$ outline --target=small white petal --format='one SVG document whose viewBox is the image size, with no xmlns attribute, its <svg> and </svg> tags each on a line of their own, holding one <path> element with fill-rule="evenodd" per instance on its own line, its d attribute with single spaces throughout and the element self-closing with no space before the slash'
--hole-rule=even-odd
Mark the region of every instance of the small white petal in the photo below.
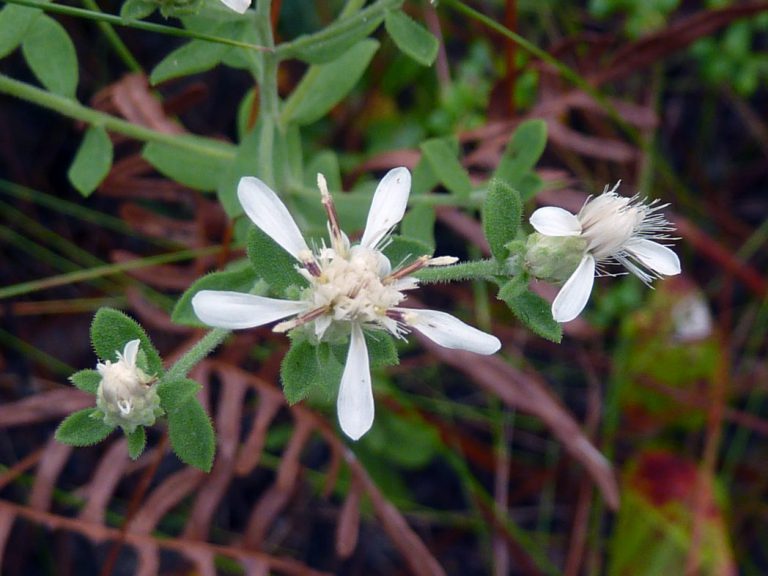
<svg viewBox="0 0 768 576">
<path fill-rule="evenodd" d="M 593 256 L 587 254 L 582 259 L 578 267 L 563 286 L 552 304 L 552 312 L 554 320 L 558 322 L 567 322 L 576 318 L 585 307 L 590 295 L 594 281 L 595 271 L 595 261 Z"/>
<path fill-rule="evenodd" d="M 131 367 L 136 367 L 136 362 L 137 356 L 140 344 L 140 339 L 135 339 L 126 343 L 122 356 L 123 360 Z"/>
<path fill-rule="evenodd" d="M 405 212 L 410 191 L 411 183 L 411 175 L 407 168 L 401 167 L 390 170 L 383 178 L 376 189 L 369 212 L 364 233 L 360 243 L 363 247 L 374 248 L 380 242 L 393 227 L 401 221 Z"/>
<path fill-rule="evenodd" d="M 337 412 L 340 425 L 345 434 L 354 440 L 358 440 L 371 428 L 374 418 L 374 405 L 368 353 L 363 333 L 359 325 L 353 322 L 348 354 L 341 381 L 337 403 Z"/>
<path fill-rule="evenodd" d="M 444 312 L 432 310 L 419 310 L 403 310 L 406 323 L 437 344 L 450 349 L 461 349 L 479 354 L 488 355 L 493 354 L 501 348 L 501 342 L 494 336 L 481 331 Z"/>
<path fill-rule="evenodd" d="M 237 13 L 244 14 L 250 6 L 251 2 L 250 0 L 220 0 L 223 4 Z"/>
<path fill-rule="evenodd" d="M 254 177 L 242 177 L 238 186 L 238 198 L 246 213 L 257 226 L 296 259 L 302 262 L 304 256 L 311 253 L 297 225 L 284 204 L 275 192 L 259 179 Z"/>
<path fill-rule="evenodd" d="M 577 236 L 581 234 L 582 228 L 578 218 L 573 214 L 561 208 L 549 206 L 537 209 L 530 217 L 530 222 L 536 231 L 547 236 Z"/>
<path fill-rule="evenodd" d="M 237 292 L 204 290 L 197 293 L 192 299 L 192 305 L 196 315 L 204 323 L 212 326 L 233 329 L 251 328 L 259 326 L 297 314 L 307 311 L 308 304 L 302 301 L 282 300 Z"/>
<path fill-rule="evenodd" d="M 667 275 L 676 275 L 681 273 L 681 267 L 679 259 L 675 252 L 669 248 L 653 241 L 641 238 L 635 238 L 627 242 L 625 246 L 625 250 L 637 259 L 644 265 L 650 269 L 660 274 Z"/>
</svg>

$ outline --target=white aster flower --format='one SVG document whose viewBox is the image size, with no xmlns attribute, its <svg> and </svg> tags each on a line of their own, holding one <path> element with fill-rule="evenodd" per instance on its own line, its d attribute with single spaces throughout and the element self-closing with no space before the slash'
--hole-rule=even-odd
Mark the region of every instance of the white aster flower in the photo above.
<svg viewBox="0 0 768 576">
<path fill-rule="evenodd" d="M 108 360 L 97 364 L 97 370 L 102 378 L 97 389 L 97 406 L 104 416 L 104 422 L 109 425 L 120 425 L 128 433 L 133 432 L 138 425 L 148 426 L 154 424 L 156 417 L 161 414 L 160 401 L 155 389 L 150 385 L 154 378 L 145 374 L 136 364 L 140 341 L 136 339 L 126 343 L 123 352 L 116 351 L 118 361 L 114 363 Z"/>
<path fill-rule="evenodd" d="M 678 256 L 662 242 L 674 240 L 667 234 L 675 229 L 659 211 L 667 205 L 659 205 L 657 200 L 647 203 L 638 195 L 628 198 L 615 193 L 620 181 L 610 191 L 606 188 L 602 195 L 587 200 L 577 216 L 559 207 L 546 207 L 537 209 L 529 220 L 538 233 L 551 237 L 576 237 L 580 239 L 583 252 L 577 266 L 565 283 L 552 304 L 552 315 L 557 322 L 567 322 L 576 318 L 586 305 L 593 286 L 595 275 L 607 274 L 601 267 L 606 264 L 620 264 L 648 285 L 656 278 L 679 274 L 681 270 Z"/>
<path fill-rule="evenodd" d="M 220 0 L 223 4 L 232 10 L 240 14 L 243 14 L 247 11 L 251 4 L 251 0 Z"/>
<path fill-rule="evenodd" d="M 256 177 L 241 178 L 238 188 L 238 197 L 249 218 L 297 261 L 297 270 L 308 283 L 299 300 L 284 300 L 228 291 L 201 291 L 193 297 L 192 304 L 196 314 L 205 324 L 231 329 L 255 327 L 281 320 L 273 329 L 282 333 L 302 326 L 317 342 L 337 339 L 340 334 L 349 335 L 349 348 L 336 404 L 341 429 L 351 438 L 357 440 L 370 429 L 375 416 L 369 362 L 364 330 L 384 330 L 400 339 L 413 328 L 446 348 L 462 349 L 486 355 L 495 353 L 500 347 L 499 339 L 472 327 L 444 312 L 398 307 L 406 297 L 403 292 L 417 287 L 419 281 L 410 275 L 421 267 L 452 264 L 457 260 L 451 257 L 431 258 L 423 255 L 412 263 L 394 270 L 381 248 L 388 242 L 390 233 L 403 217 L 410 191 L 411 176 L 407 168 L 396 168 L 386 174 L 375 191 L 362 238 L 358 244 L 352 245 L 339 226 L 334 205 L 323 176 L 318 174 L 318 184 L 328 219 L 330 245 L 310 249 L 284 204 L 268 186 Z"/>
</svg>

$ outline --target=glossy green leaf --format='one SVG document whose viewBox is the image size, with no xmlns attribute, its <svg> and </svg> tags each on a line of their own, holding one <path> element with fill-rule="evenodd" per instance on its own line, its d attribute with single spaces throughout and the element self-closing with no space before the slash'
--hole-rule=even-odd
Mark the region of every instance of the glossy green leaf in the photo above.
<svg viewBox="0 0 768 576">
<path fill-rule="evenodd" d="M 150 84 L 155 85 L 168 80 L 203 72 L 211 69 L 219 64 L 225 53 L 230 47 L 224 44 L 199 40 L 191 40 L 191 41 L 174 50 L 159 62 L 152 71 L 150 77 Z"/>
<path fill-rule="evenodd" d="M 210 419 L 197 399 L 192 397 L 167 413 L 169 434 L 172 449 L 181 461 L 208 473 L 212 468 L 216 445 L 213 427 Z"/>
<path fill-rule="evenodd" d="M 181 296 L 174 307 L 171 318 L 174 323 L 192 326 L 207 326 L 196 317 L 191 304 L 192 297 L 201 290 L 225 290 L 248 293 L 253 289 L 258 279 L 257 275 L 251 266 L 246 262 L 242 262 L 236 268 L 208 274 L 195 281 Z"/>
<path fill-rule="evenodd" d="M 137 322 L 122 312 L 108 308 L 100 308 L 94 317 L 91 327 L 91 339 L 95 352 L 102 361 L 109 360 L 113 362 L 117 360 L 117 352 L 122 353 L 127 342 L 136 339 L 141 341 L 139 349 L 139 358 L 145 358 L 148 374 L 160 376 L 163 372 L 162 359 L 144 330 Z"/>
<path fill-rule="evenodd" d="M 352 90 L 362 76 L 372 58 L 380 45 L 376 40 L 366 39 L 356 44 L 340 57 L 330 63 L 311 66 L 285 103 L 282 115 L 283 123 L 309 124 L 322 118 Z"/>
<path fill-rule="evenodd" d="M 520 179 L 525 177 L 527 173 L 533 169 L 541 156 L 546 146 L 547 138 L 547 126 L 544 120 L 533 119 L 522 122 L 513 133 L 502 155 L 493 177 L 506 183 L 516 188 Z"/>
<path fill-rule="evenodd" d="M 150 0 L 126 0 L 122 5 L 120 11 L 121 18 L 128 20 L 140 20 L 145 18 L 152 14 L 157 9 L 158 5 L 157 3 Z"/>
<path fill-rule="evenodd" d="M 74 98 L 78 81 L 78 63 L 74 46 L 65 29 L 56 20 L 46 15 L 42 14 L 33 20 L 22 41 L 22 50 L 25 59 L 35 75 L 45 88 L 52 92 L 65 97 Z"/>
<path fill-rule="evenodd" d="M 514 239 L 520 224 L 522 213 L 522 202 L 517 191 L 500 180 L 493 179 L 489 185 L 482 212 L 483 229 L 490 246 L 493 257 L 500 261 L 504 260 L 510 255 L 506 244 Z"/>
<path fill-rule="evenodd" d="M 85 369 L 77 372 L 69 377 L 70 382 L 79 389 L 85 392 L 95 395 L 98 389 L 98 387 L 101 381 L 101 375 L 97 370 L 91 369 Z"/>
<path fill-rule="evenodd" d="M 0 11 L 0 58 L 4 57 L 16 49 L 21 43 L 34 19 L 38 17 L 42 12 L 41 10 L 13 4 L 6 4 Z"/>
<path fill-rule="evenodd" d="M 320 64 L 327 63 L 344 55 L 350 48 L 373 32 L 380 24 L 388 7 L 402 4 L 402 0 L 386 0 L 382 2 L 377 2 L 371 6 L 351 16 L 337 20 L 316 33 L 301 36 L 288 43 L 281 44 L 276 50 L 277 56 L 281 59 L 296 58 L 311 64 Z"/>
<path fill-rule="evenodd" d="M 73 186 L 85 197 L 89 196 L 98 186 L 109 173 L 113 159 L 113 146 L 108 134 L 102 127 L 92 126 L 86 132 L 82 142 L 68 172 L 68 177 Z"/>
<path fill-rule="evenodd" d="M 105 439 L 114 429 L 114 427 L 106 425 L 103 421 L 99 412 L 94 408 L 88 408 L 74 413 L 68 416 L 58 427 L 55 433 L 56 440 L 64 444 L 75 446 L 89 446 L 97 443 Z"/>
<path fill-rule="evenodd" d="M 438 53 L 439 43 L 437 38 L 425 28 L 401 11 L 387 11 L 385 22 L 386 30 L 399 49 L 408 56 L 420 64 L 426 66 L 432 65 Z"/>
<path fill-rule="evenodd" d="M 223 174 L 227 172 L 234 158 L 234 148 L 230 145 L 192 136 L 179 136 L 176 138 L 200 142 L 206 147 L 210 148 L 210 152 L 192 150 L 163 143 L 151 142 L 145 145 L 142 151 L 142 157 L 155 167 L 162 174 L 193 189 L 204 191 L 212 191 L 216 190 Z"/>
<path fill-rule="evenodd" d="M 529 291 L 525 291 L 518 295 L 510 297 L 504 300 L 516 317 L 526 326 L 536 334 L 546 339 L 556 343 L 560 342 L 562 338 L 562 329 L 559 323 L 553 319 L 550 304 L 539 296 Z M 499 297 L 503 296 L 500 292 Z"/>
<path fill-rule="evenodd" d="M 457 144 L 454 138 L 440 138 L 425 141 L 421 145 L 421 149 L 433 173 L 448 190 L 461 197 L 468 197 L 472 189 L 472 185 L 468 174 L 457 158 Z"/>
<path fill-rule="evenodd" d="M 146 432 L 144 426 L 139 426 L 131 433 L 127 435 L 128 450 L 129 456 L 132 460 L 136 460 L 143 452 L 146 445 Z"/>
</svg>

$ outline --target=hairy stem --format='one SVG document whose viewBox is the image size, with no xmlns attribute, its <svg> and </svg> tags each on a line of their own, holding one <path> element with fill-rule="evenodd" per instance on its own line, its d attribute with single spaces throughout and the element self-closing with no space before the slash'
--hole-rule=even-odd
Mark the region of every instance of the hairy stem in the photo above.
<svg viewBox="0 0 768 576">
<path fill-rule="evenodd" d="M 192 368 L 206 357 L 230 334 L 231 330 L 220 328 L 215 328 L 209 332 L 202 338 L 180 358 L 173 365 L 167 372 L 165 376 L 165 380 L 170 381 L 184 378 Z"/>
</svg>

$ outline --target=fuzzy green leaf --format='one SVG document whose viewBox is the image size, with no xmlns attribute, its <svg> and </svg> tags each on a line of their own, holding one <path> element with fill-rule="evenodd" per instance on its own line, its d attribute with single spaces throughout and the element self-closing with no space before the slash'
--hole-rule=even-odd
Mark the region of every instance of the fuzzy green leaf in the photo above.
<svg viewBox="0 0 768 576">
<path fill-rule="evenodd" d="M 371 368 L 382 368 L 399 364 L 399 357 L 393 337 L 387 332 L 380 330 L 366 331 L 364 333 L 367 350 L 368 348 L 369 361 Z M 349 346 L 347 345 L 333 345 L 332 350 L 337 360 L 343 365 L 345 364 Z"/>
<path fill-rule="evenodd" d="M 0 11 L 0 58 L 9 54 L 17 48 L 24 38 L 32 22 L 43 12 L 40 10 L 18 5 L 7 4 Z"/>
<path fill-rule="evenodd" d="M 410 238 L 419 242 L 429 250 L 424 254 L 433 254 L 435 249 L 434 228 L 436 217 L 434 207 L 424 204 L 419 204 L 409 209 L 402 221 L 400 228 L 403 236 Z"/>
<path fill-rule="evenodd" d="M 330 63 L 311 66 L 283 106 L 282 120 L 283 124 L 295 123 L 301 125 L 313 123 L 323 117 L 352 90 L 361 77 L 379 46 L 378 42 L 372 39 L 365 39 L 354 45 L 340 57 Z"/>
<path fill-rule="evenodd" d="M 22 50 L 25 59 L 39 81 L 50 91 L 56 94 L 70 98 L 74 98 L 78 81 L 78 64 L 74 46 L 65 29 L 55 19 L 41 13 L 32 23 L 22 41 Z"/>
<path fill-rule="evenodd" d="M 139 358 L 143 355 L 146 359 L 148 375 L 161 375 L 163 371 L 162 359 L 144 330 L 137 322 L 120 311 L 109 308 L 100 308 L 94 317 L 91 327 L 91 339 L 93 347 L 98 357 L 102 360 L 116 361 L 118 352 L 122 353 L 127 342 L 136 339 L 140 339 Z"/>
<path fill-rule="evenodd" d="M 302 400 L 311 394 L 322 396 L 326 398 L 331 397 L 333 390 L 338 387 L 344 367 L 337 360 L 332 351 L 331 346 L 325 343 L 314 344 L 302 339 L 293 340 L 290 348 L 281 365 L 281 379 L 285 396 L 288 403 L 292 405 Z"/>
<path fill-rule="evenodd" d="M 434 174 L 443 185 L 454 194 L 463 197 L 468 197 L 472 189 L 472 185 L 468 174 L 457 158 L 457 144 L 454 138 L 439 138 L 425 141 L 421 145 L 421 149 Z"/>
<path fill-rule="evenodd" d="M 519 297 L 528 290 L 528 280 L 525 275 L 514 276 L 501 287 L 498 293 L 498 299 L 507 302 L 515 299 Z"/>
<path fill-rule="evenodd" d="M 439 46 L 438 39 L 425 28 L 401 11 L 387 11 L 385 22 L 387 32 L 400 50 L 415 61 L 424 66 L 431 66 L 436 58 Z"/>
<path fill-rule="evenodd" d="M 496 260 L 503 261 L 510 255 L 506 245 L 507 243 L 514 239 L 520 224 L 522 213 L 522 203 L 519 195 L 516 190 L 499 180 L 493 179 L 490 183 L 482 211 L 483 229 L 490 246 L 492 254 Z"/>
<path fill-rule="evenodd" d="M 383 253 L 389 260 L 394 270 L 412 262 L 422 256 L 432 256 L 432 251 L 430 246 L 417 239 L 395 235 L 391 237 L 391 242 L 384 248 Z"/>
<path fill-rule="evenodd" d="M 549 303 L 537 295 L 529 291 L 525 291 L 518 295 L 504 300 L 516 317 L 525 325 L 535 333 L 540 336 L 555 343 L 559 343 L 562 338 L 562 328 L 553 318 Z"/>
<path fill-rule="evenodd" d="M 146 160 L 163 175 L 194 189 L 204 191 L 216 191 L 221 175 L 225 174 L 233 160 L 233 146 L 207 139 L 184 135 L 175 137 L 180 140 L 197 141 L 209 148 L 211 152 L 196 151 L 167 144 L 155 142 L 147 143 L 142 150 L 142 157 Z"/>
<path fill-rule="evenodd" d="M 120 11 L 121 18 L 128 20 L 140 20 L 145 18 L 152 14 L 158 6 L 157 2 L 146 0 L 126 0 L 122 5 Z"/>
<path fill-rule="evenodd" d="M 68 416 L 58 427 L 55 433 L 56 440 L 64 444 L 75 446 L 89 446 L 97 443 L 103 440 L 114 430 L 114 426 L 109 426 L 104 423 L 99 412 L 94 408 L 88 408 L 74 413 Z"/>
<path fill-rule="evenodd" d="M 95 395 L 98 389 L 98 387 L 101 381 L 101 375 L 97 370 L 87 369 L 74 373 L 69 379 L 72 384 L 82 391 Z"/>
<path fill-rule="evenodd" d="M 247 262 L 243 262 L 234 269 L 211 273 L 196 280 L 181 296 L 174 307 L 171 318 L 174 323 L 195 326 L 207 326 L 197 318 L 192 307 L 191 300 L 196 293 L 202 290 L 224 290 L 249 293 L 253 288 L 258 278 L 252 267 Z"/>
<path fill-rule="evenodd" d="M 197 399 L 192 397 L 167 413 L 168 418 L 169 436 L 172 448 L 180 460 L 205 472 L 209 472 L 212 468 L 215 451 L 215 436 L 211 420 Z"/>
<path fill-rule="evenodd" d="M 296 270 L 296 260 L 270 237 L 254 225 L 249 231 L 247 249 L 248 256 L 257 276 L 267 282 L 276 295 L 283 295 L 289 286 L 305 286 L 307 282 Z"/>
<path fill-rule="evenodd" d="M 218 65 L 226 52 L 230 48 L 228 45 L 200 40 L 191 40 L 191 41 L 172 51 L 155 66 L 150 75 L 150 84 L 155 85 L 168 80 L 207 71 Z"/>
<path fill-rule="evenodd" d="M 129 455 L 132 460 L 136 460 L 142 453 L 146 445 L 146 432 L 144 426 L 139 426 L 131 433 L 127 435 L 128 451 Z"/>
<path fill-rule="evenodd" d="M 547 139 L 547 126 L 545 121 L 536 119 L 522 122 L 513 133 L 500 160 L 493 177 L 502 181 L 516 188 L 520 180 L 535 167 L 545 148 Z"/>
<path fill-rule="evenodd" d="M 92 126 L 86 132 L 75 157 L 68 171 L 68 177 L 73 186 L 85 197 L 89 196 L 98 186 L 109 173 L 113 159 L 113 148 L 112 143 L 106 131 L 102 127 Z"/>
<path fill-rule="evenodd" d="M 157 384 L 156 390 L 161 402 L 162 408 L 167 414 L 174 410 L 180 408 L 201 389 L 201 385 L 192 379 L 184 378 L 185 379 L 169 381 L 165 380 Z"/>
</svg>

